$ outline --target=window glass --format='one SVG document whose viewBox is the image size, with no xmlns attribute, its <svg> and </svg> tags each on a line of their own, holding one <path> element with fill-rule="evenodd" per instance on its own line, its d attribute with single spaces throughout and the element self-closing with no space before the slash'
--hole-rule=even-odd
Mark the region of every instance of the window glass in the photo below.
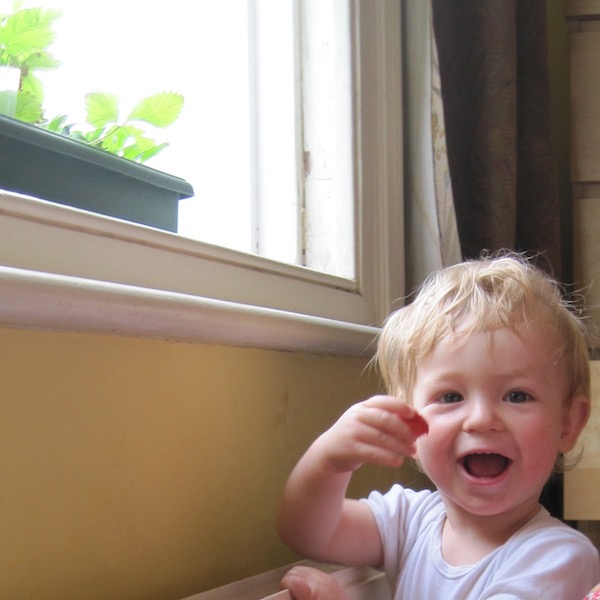
<svg viewBox="0 0 600 600">
<path fill-rule="evenodd" d="M 64 11 L 54 26 L 58 36 L 51 50 L 62 66 L 43 74 L 46 118 L 68 113 L 70 122 L 85 121 L 85 94 L 94 91 L 115 93 L 119 98 L 122 118 L 141 98 L 163 90 L 181 93 L 186 101 L 177 123 L 155 135 L 170 145 L 146 165 L 186 179 L 193 185 L 195 197 L 180 201 L 178 232 L 183 236 L 350 278 L 354 276 L 352 171 L 351 166 L 348 13 L 346 0 L 222 0 L 191 2 L 187 0 L 108 0 L 92 4 L 78 0 L 37 0 L 24 6 L 47 6 Z"/>
<path fill-rule="evenodd" d="M 52 50 L 62 67 L 43 74 L 46 114 L 49 118 L 66 112 L 76 123 L 85 121 L 84 94 L 94 91 L 111 92 L 119 96 L 122 118 L 139 99 L 160 91 L 174 91 L 182 94 L 186 100 L 178 122 L 158 134 L 170 144 L 162 153 L 148 162 L 148 166 L 182 177 L 194 185 L 195 197 L 180 203 L 181 216 L 179 230 L 182 234 L 244 250 L 250 250 L 250 239 L 247 225 L 249 218 L 249 136 L 248 123 L 247 4 L 246 0 L 227 0 L 191 3 L 184 0 L 154 1 L 140 0 L 108 0 L 93 4 L 76 0 L 43 0 L 43 5 L 64 11 L 54 26 L 57 34 Z M 218 227 L 221 238 L 214 237 L 214 222 L 226 222 L 228 227 Z"/>
</svg>

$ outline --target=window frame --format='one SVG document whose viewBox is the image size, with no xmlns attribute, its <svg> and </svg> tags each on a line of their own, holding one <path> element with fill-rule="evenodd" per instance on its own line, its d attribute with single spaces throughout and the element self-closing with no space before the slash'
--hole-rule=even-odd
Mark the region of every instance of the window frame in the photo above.
<svg viewBox="0 0 600 600">
<path fill-rule="evenodd" d="M 354 94 L 354 139 L 356 210 L 356 279 L 350 280 L 191 240 L 177 235 L 10 193 L 0 193 L 1 279 L 5 282 L 4 304 L 0 309 L 0 324 L 98 331 L 236 345 L 368 356 L 373 350 L 372 342 L 384 317 L 404 294 L 401 47 L 401 12 L 399 0 L 351 0 Z M 188 327 L 184 332 L 176 324 L 177 313 Z M 50 310 L 39 297 L 54 298 Z M 210 318 L 210 328 L 205 320 L 193 316 L 202 313 Z"/>
</svg>

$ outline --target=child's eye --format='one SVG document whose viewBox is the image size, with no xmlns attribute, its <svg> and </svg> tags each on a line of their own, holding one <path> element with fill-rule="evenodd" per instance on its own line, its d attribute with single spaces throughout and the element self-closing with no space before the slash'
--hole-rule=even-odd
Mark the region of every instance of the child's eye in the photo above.
<svg viewBox="0 0 600 600">
<path fill-rule="evenodd" d="M 521 391 L 513 391 L 509 393 L 505 396 L 506 401 L 513 403 L 524 403 L 532 399 L 531 395 L 525 392 Z"/>
<path fill-rule="evenodd" d="M 451 404 L 460 402 L 463 400 L 463 396 L 456 392 L 446 392 L 439 397 L 439 402 L 445 404 Z"/>
</svg>

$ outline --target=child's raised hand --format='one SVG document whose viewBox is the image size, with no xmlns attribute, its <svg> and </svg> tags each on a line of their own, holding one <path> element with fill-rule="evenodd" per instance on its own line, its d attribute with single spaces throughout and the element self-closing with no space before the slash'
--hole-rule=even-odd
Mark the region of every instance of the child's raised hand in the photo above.
<svg viewBox="0 0 600 600">
<path fill-rule="evenodd" d="M 399 467 L 406 456 L 414 455 L 416 438 L 426 432 L 428 426 L 412 407 L 395 397 L 380 395 L 356 404 L 347 410 L 332 427 L 323 433 L 308 449 L 297 464 L 286 483 L 278 511 L 277 524 L 279 535 L 293 549 L 300 554 L 320 561 L 347 564 L 380 565 L 383 559 L 383 549 L 377 525 L 371 510 L 365 503 L 345 497 L 352 472 L 366 463 L 392 467 Z M 298 582 L 296 588 L 289 587 L 294 595 L 303 600 L 311 600 L 328 596 L 311 596 L 311 589 Z"/>
<path fill-rule="evenodd" d="M 356 470 L 365 463 L 394 467 L 400 466 L 406 456 L 413 456 L 415 452 L 415 440 L 428 431 L 427 423 L 413 408 L 395 397 L 380 395 L 356 404 L 346 411 L 335 424 L 316 441 L 322 455 L 322 460 L 325 467 L 337 472 L 348 472 Z"/>
</svg>

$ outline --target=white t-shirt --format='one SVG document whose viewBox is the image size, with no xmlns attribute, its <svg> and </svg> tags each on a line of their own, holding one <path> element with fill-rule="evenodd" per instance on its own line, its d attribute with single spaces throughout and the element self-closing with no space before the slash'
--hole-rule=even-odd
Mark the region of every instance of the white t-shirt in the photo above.
<svg viewBox="0 0 600 600">
<path fill-rule="evenodd" d="M 585 536 L 552 517 L 544 508 L 504 544 L 474 565 L 453 567 L 443 559 L 441 549 L 441 533 L 446 514 L 439 492 L 424 491 L 416 492 L 395 484 L 385 495 L 373 491 L 366 501 L 374 513 L 382 540 L 384 552 L 384 567 L 396 600 L 516 600 L 582 600 L 589 590 L 600 581 L 600 562 L 597 550 Z"/>
</svg>

